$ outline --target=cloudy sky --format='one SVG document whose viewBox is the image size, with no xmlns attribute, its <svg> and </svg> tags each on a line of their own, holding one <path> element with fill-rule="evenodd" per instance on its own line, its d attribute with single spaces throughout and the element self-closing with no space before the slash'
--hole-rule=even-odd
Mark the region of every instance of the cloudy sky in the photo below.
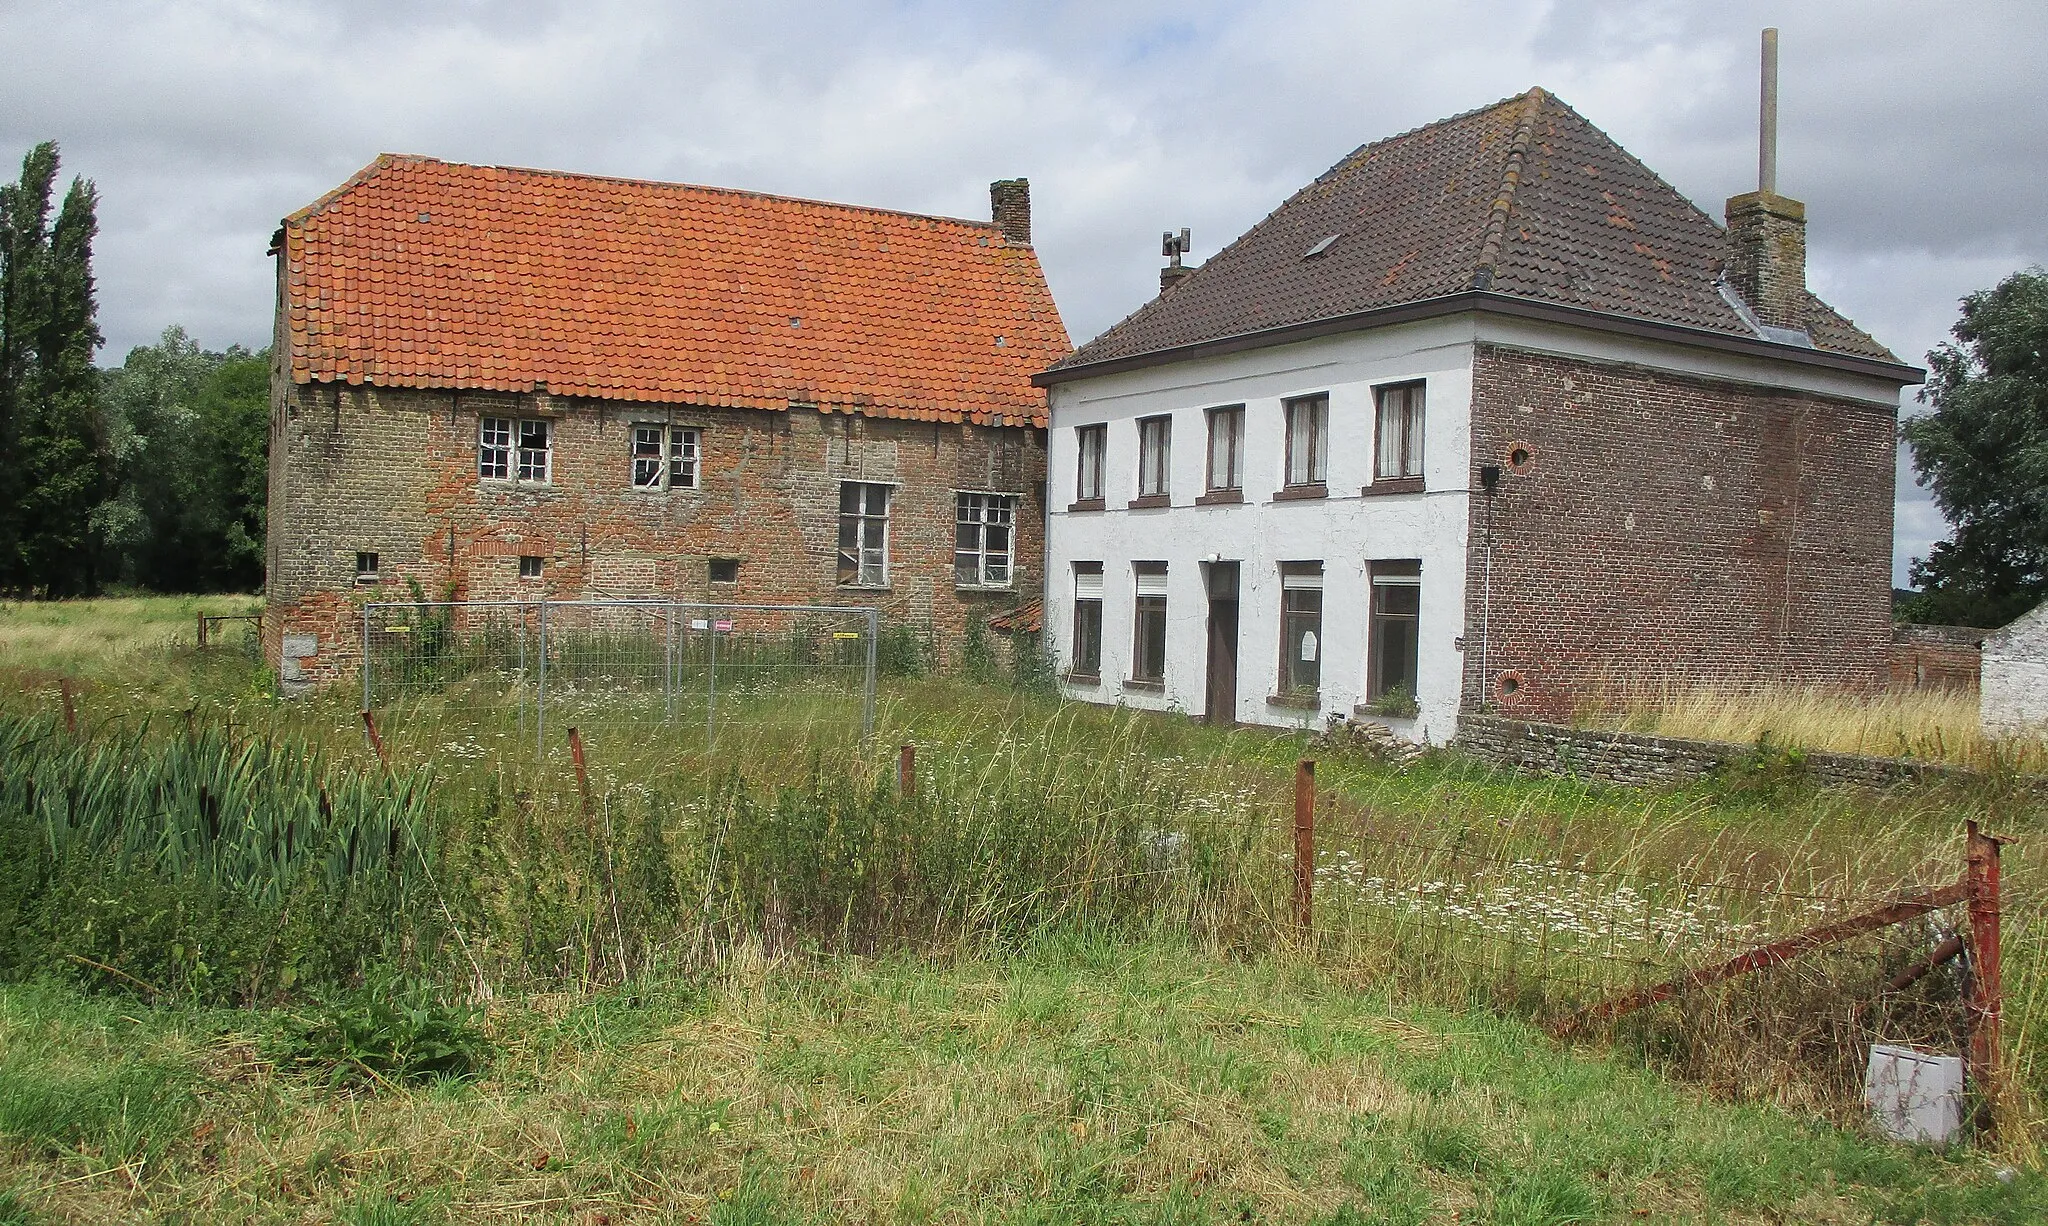
<svg viewBox="0 0 2048 1226">
<path fill-rule="evenodd" d="M 1032 179 L 1037 247 L 1075 341 L 1097 333 L 1155 292 L 1159 232 L 1192 226 L 1199 260 L 1359 144 L 1541 84 L 1552 89 L 1717 217 L 1726 196 L 1754 187 L 1757 30 L 1775 24 L 1783 35 L 1780 190 L 1807 202 L 1814 288 L 1912 362 L 1944 337 L 1961 295 L 2048 256 L 2048 4 L 2017 2 L 1534 0 L 1349 0 L 895 3 L 374 0 L 321 4 L 255 0 L 0 0 L 0 158 L 56 138 L 68 172 L 94 179 L 103 195 L 98 264 L 107 363 L 177 322 L 210 347 L 265 344 L 273 301 L 267 241 L 282 215 L 311 201 L 382 151 L 720 185 L 960 216 L 986 216 L 988 181 L 1021 174 Z M 1942 531 L 1939 517 L 1901 468 L 1899 568 Z"/>
</svg>

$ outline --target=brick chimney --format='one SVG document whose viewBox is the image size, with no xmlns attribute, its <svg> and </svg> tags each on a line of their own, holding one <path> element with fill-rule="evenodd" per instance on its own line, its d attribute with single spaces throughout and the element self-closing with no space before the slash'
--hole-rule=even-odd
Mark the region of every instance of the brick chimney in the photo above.
<svg viewBox="0 0 2048 1226">
<path fill-rule="evenodd" d="M 1008 242 L 1027 246 L 1031 244 L 1031 212 L 1028 178 L 998 180 L 990 184 L 992 218 Z"/>
<path fill-rule="evenodd" d="M 1738 292 L 1761 323 L 1778 328 L 1803 329 L 1805 325 L 1806 265 L 1806 207 L 1800 202 L 1778 194 L 1776 187 L 1777 67 L 1777 30 L 1764 30 L 1759 139 L 1759 190 L 1731 197 L 1725 207 L 1731 256 L 1727 274 L 1730 285 Z"/>
</svg>

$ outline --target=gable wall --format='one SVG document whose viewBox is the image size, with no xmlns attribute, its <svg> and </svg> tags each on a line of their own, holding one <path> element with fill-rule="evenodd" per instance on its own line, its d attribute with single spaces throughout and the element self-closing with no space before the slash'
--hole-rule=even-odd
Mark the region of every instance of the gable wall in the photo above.
<svg viewBox="0 0 2048 1226">
<path fill-rule="evenodd" d="M 1478 345 L 1474 361 L 1473 466 L 1500 462 L 1517 442 L 1534 453 L 1527 474 L 1505 472 L 1496 496 L 1473 493 L 1465 698 L 1468 709 L 1492 701 L 1509 714 L 1565 719 L 1578 709 L 1610 705 L 1625 689 L 1694 685 L 1743 688 L 1775 682 L 1861 689 L 1884 684 L 1890 641 L 1890 577 L 1896 416 L 1871 389 L 1794 390 L 1664 367 L 1668 356 L 1645 352 L 1641 362 L 1597 361 L 1490 341 Z M 1502 695 L 1502 674 L 1518 673 L 1518 693 Z M 1489 520 L 1493 545 L 1490 581 L 1485 580 Z"/>
<path fill-rule="evenodd" d="M 317 635 L 318 653 L 300 663 L 306 681 L 328 680 L 353 669 L 362 602 L 410 599 L 410 579 L 431 599 L 495 600 L 671 596 L 692 601 L 875 605 L 957 647 L 968 618 L 1005 610 L 1036 593 L 1041 582 L 1043 432 L 1028 429 L 887 420 L 816 412 L 696 408 L 502 394 L 281 383 L 273 429 L 266 654 L 279 665 L 285 635 Z M 956 590 L 953 579 L 955 490 L 1018 493 L 1016 574 L 1009 590 Z M 841 588 L 836 579 L 839 484 L 843 479 L 899 483 L 891 510 L 889 589 Z M 547 418 L 554 423 L 552 481 L 543 485 L 477 479 L 478 420 L 485 415 Z M 666 421 L 703 429 L 701 489 L 647 492 L 630 487 L 630 430 L 635 423 Z M 711 557 L 742 559 L 738 585 L 710 585 L 706 563 Z M 382 583 L 359 587 L 354 580 L 356 552 L 379 553 Z M 517 577 L 520 554 L 546 558 L 542 582 Z"/>
</svg>

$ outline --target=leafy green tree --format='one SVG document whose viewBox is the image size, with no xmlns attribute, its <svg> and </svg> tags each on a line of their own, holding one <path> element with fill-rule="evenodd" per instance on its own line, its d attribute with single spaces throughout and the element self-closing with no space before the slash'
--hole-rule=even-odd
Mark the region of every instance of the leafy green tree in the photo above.
<svg viewBox="0 0 2048 1226">
<path fill-rule="evenodd" d="M 1909 620 L 1992 627 L 2002 625 L 2048 598 L 2048 273 L 2038 266 L 2009 275 L 1994 288 L 1968 295 L 1949 341 L 1929 354 L 1930 378 L 1920 395 L 1935 411 L 1902 423 L 1901 434 L 1911 444 L 1917 481 L 1932 488 L 1934 500 L 1954 527 L 1952 540 L 1935 543 L 1927 558 L 1914 560 L 1911 577 L 1921 592 L 1900 609 Z"/>
<path fill-rule="evenodd" d="M 96 232 L 96 191 L 91 183 L 75 177 L 51 221 L 51 197 L 60 166 L 56 143 L 44 142 L 25 157 L 19 182 L 0 186 L 0 590 L 57 596 L 86 593 L 98 586 L 89 515 L 103 497 L 106 476 L 97 402 L 98 374 L 91 360 L 102 339 L 97 327 L 91 249 Z"/>
<path fill-rule="evenodd" d="M 121 367 L 105 373 L 103 398 L 120 493 L 95 511 L 94 525 L 113 553 L 120 580 L 164 591 L 248 591 L 259 587 L 263 579 L 268 415 L 268 357 L 234 346 L 224 352 L 203 351 L 180 327 L 167 328 L 157 344 L 132 349 Z"/>
</svg>

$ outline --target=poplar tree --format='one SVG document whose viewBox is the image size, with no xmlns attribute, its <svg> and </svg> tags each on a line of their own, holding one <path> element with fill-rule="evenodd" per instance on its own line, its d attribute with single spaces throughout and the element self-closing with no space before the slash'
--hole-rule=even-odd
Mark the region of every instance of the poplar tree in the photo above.
<svg viewBox="0 0 2048 1226">
<path fill-rule="evenodd" d="M 90 592 L 97 586 L 90 514 L 102 499 L 106 473 L 97 405 L 98 374 L 91 361 L 100 342 L 90 252 L 96 232 L 97 192 L 90 182 L 74 177 L 52 222 L 51 199 L 61 160 L 55 142 L 44 142 L 27 153 L 18 182 L 0 186 L 0 590 L 55 597 Z"/>
</svg>

